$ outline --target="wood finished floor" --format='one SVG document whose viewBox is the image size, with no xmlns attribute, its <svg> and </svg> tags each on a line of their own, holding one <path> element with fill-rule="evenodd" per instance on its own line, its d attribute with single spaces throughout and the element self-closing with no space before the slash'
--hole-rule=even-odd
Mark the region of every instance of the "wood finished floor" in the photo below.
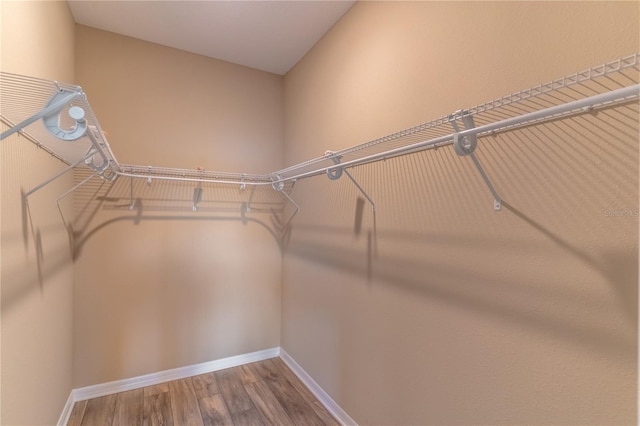
<svg viewBox="0 0 640 426">
<path fill-rule="evenodd" d="M 279 357 L 196 376 L 79 402 L 74 406 L 67 426 L 140 425 L 158 426 L 255 425 L 274 425 L 335 426 L 339 424 Z"/>
</svg>

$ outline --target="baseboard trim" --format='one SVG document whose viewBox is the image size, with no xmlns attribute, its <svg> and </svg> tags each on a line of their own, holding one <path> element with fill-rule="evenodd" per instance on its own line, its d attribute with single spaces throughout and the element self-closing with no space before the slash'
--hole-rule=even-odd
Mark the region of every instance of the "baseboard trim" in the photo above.
<svg viewBox="0 0 640 426">
<path fill-rule="evenodd" d="M 264 360 L 278 356 L 281 348 L 277 347 L 260 351 L 192 365 L 131 378 L 75 389 L 74 392 L 75 401 L 81 401 L 111 394 L 153 385 L 169 381 L 181 379 L 196 375 L 212 372 L 245 364 Z"/>
<path fill-rule="evenodd" d="M 280 357 L 285 363 L 309 389 L 326 409 L 344 426 L 357 426 L 357 424 L 312 378 L 283 348 L 276 347 L 268 349 L 188 366 L 106 383 L 79 388 L 72 390 L 60 416 L 57 426 L 65 426 L 69 422 L 73 407 L 76 402 L 162 383 L 220 370 L 276 357 Z"/>
<path fill-rule="evenodd" d="M 280 348 L 279 356 L 285 363 L 309 389 L 328 411 L 344 426 L 357 426 L 357 424 L 313 379 L 284 349 Z"/>
<path fill-rule="evenodd" d="M 73 389 L 70 393 L 62 412 L 57 424 L 59 426 L 66 426 L 70 418 L 73 407 L 75 403 Z"/>
<path fill-rule="evenodd" d="M 241 365 L 260 361 L 280 356 L 280 347 L 268 349 L 197 364 L 140 376 L 79 388 L 73 389 L 64 408 L 58 424 L 62 426 L 67 424 L 73 407 L 76 402 L 153 385 L 216 371 Z"/>
</svg>

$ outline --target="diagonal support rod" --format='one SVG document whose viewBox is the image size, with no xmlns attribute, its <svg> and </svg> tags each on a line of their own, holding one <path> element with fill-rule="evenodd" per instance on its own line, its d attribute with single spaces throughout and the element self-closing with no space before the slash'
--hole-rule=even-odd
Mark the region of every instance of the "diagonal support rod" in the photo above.
<svg viewBox="0 0 640 426">
<path fill-rule="evenodd" d="M 477 146 L 477 134 L 465 134 L 461 135 L 461 131 L 453 115 L 450 115 L 449 120 L 456 133 L 453 134 L 453 143 L 455 152 L 460 156 L 470 156 L 482 178 L 492 194 L 494 198 L 494 210 L 501 210 L 502 199 L 498 194 L 481 164 L 479 160 L 475 154 L 475 150 Z M 464 111 L 459 111 L 455 114 L 462 114 L 461 119 L 465 127 L 465 131 L 475 128 L 473 116 Z"/>
<path fill-rule="evenodd" d="M 502 199 L 501 198 L 495 189 L 475 153 L 471 153 L 470 156 L 483 179 L 485 183 L 491 192 L 494 198 L 494 210 L 501 210 Z"/>
<path fill-rule="evenodd" d="M 93 173 L 87 177 L 80 182 L 62 194 L 57 198 L 56 203 L 58 210 L 66 229 L 69 229 L 68 222 L 66 221 L 60 205 L 60 201 L 94 178 L 98 174 Z"/>
<path fill-rule="evenodd" d="M 361 193 L 368 201 L 371 205 L 372 207 L 372 211 L 375 216 L 376 208 L 375 204 L 373 201 L 364 190 L 357 182 L 347 170 L 343 170 L 343 171 Z"/>
<path fill-rule="evenodd" d="M 287 192 L 283 190 L 284 191 L 280 191 L 288 200 L 294 207 L 295 209 L 291 216 L 289 218 L 283 225 L 282 229 L 284 230 L 282 231 L 286 230 L 289 225 L 293 219 L 298 213 L 300 209 L 299 205 L 293 200 Z"/>
<path fill-rule="evenodd" d="M 65 174 L 73 169 L 84 161 L 88 157 L 93 154 L 93 150 L 90 150 L 87 154 L 74 163 L 71 164 L 58 173 L 52 177 L 33 188 L 24 195 L 25 199 L 42 188 Z"/>
<path fill-rule="evenodd" d="M 374 202 L 346 169 L 343 170 L 343 171 L 356 187 L 367 200 L 371 205 L 372 209 L 373 221 L 373 238 L 374 256 L 378 257 L 377 256 L 378 251 L 377 250 L 377 230 L 376 211 L 376 207 Z"/>
</svg>

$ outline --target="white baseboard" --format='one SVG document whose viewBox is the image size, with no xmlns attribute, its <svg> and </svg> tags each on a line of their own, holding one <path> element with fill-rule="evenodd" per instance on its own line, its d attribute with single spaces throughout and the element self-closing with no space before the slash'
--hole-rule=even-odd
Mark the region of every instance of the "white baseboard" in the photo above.
<svg viewBox="0 0 640 426">
<path fill-rule="evenodd" d="M 61 426 L 66 425 L 69 419 L 73 406 L 76 402 L 153 385 L 216 371 L 249 363 L 260 361 L 279 356 L 281 348 L 277 347 L 251 353 L 243 354 L 226 358 L 188 366 L 121 380 L 79 388 L 72 390 L 58 423 Z"/>
<path fill-rule="evenodd" d="M 64 426 L 68 423 L 75 401 L 73 398 L 73 389 L 70 393 L 62 412 L 57 424 L 59 426 Z"/>
<path fill-rule="evenodd" d="M 312 378 L 284 349 L 280 348 L 279 356 L 287 365 L 309 389 L 322 404 L 342 425 L 349 426 L 357 426 L 357 424 Z"/>
<path fill-rule="evenodd" d="M 116 381 L 74 389 L 71 392 L 58 422 L 58 426 L 64 426 L 68 423 L 73 407 L 76 402 L 162 383 L 216 371 L 241 365 L 260 361 L 279 356 L 310 390 L 323 405 L 343 426 L 357 426 L 356 422 L 334 401 L 288 353 L 279 347 L 260 351 L 178 368 Z"/>
</svg>

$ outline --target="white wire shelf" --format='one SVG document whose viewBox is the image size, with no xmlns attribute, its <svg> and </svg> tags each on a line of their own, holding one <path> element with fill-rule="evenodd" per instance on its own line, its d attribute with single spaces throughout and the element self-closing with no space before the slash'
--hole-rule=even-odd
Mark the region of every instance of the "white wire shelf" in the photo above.
<svg viewBox="0 0 640 426">
<path fill-rule="evenodd" d="M 455 140 L 471 137 L 477 138 L 550 119 L 563 117 L 638 99 L 640 95 L 640 52 L 485 103 L 358 145 L 322 156 L 267 174 L 233 173 L 188 169 L 165 168 L 139 165 L 120 165 L 114 156 L 82 89 L 76 86 L 0 72 L 0 118 L 11 129 L 1 135 L 3 140 L 10 132 L 17 131 L 65 163 L 77 167 L 88 167 L 104 178 L 124 177 L 157 181 L 176 181 L 239 185 L 243 187 L 254 185 L 270 185 L 279 192 L 289 186 L 284 183 L 327 173 L 330 179 L 339 179 L 344 169 L 437 147 L 453 144 Z M 60 140 L 42 123 L 43 113 L 52 102 L 53 97 L 61 93 L 78 94 L 59 111 L 60 128 L 69 133 L 75 125 L 69 114 L 75 105 L 84 110 L 89 129 L 85 135 L 74 141 Z"/>
<path fill-rule="evenodd" d="M 356 146 L 330 153 L 273 173 L 284 181 L 304 178 L 334 171 L 338 167 L 347 168 L 408 154 L 414 152 L 452 144 L 456 133 L 461 136 L 470 135 L 485 136 L 546 120 L 568 115 L 584 113 L 594 108 L 605 107 L 616 103 L 630 101 L 639 97 L 640 52 L 583 71 L 466 109 L 457 111 L 449 115 Z M 456 130 L 451 121 L 459 122 L 464 116 L 471 116 L 475 125 L 475 129 Z"/>
<path fill-rule="evenodd" d="M 210 171 L 195 169 L 189 169 L 167 168 L 151 166 L 127 165 L 122 164 L 118 176 L 146 179 L 151 181 L 156 180 L 198 182 L 244 185 L 272 184 L 273 180 L 267 175 Z"/>
<path fill-rule="evenodd" d="M 105 135 L 81 87 L 69 84 L 3 72 L 0 72 L 0 119 L 10 129 L 2 133 L 1 140 L 14 133 L 18 133 L 69 166 L 90 168 L 105 177 L 114 178 L 119 168 Z"/>
</svg>

